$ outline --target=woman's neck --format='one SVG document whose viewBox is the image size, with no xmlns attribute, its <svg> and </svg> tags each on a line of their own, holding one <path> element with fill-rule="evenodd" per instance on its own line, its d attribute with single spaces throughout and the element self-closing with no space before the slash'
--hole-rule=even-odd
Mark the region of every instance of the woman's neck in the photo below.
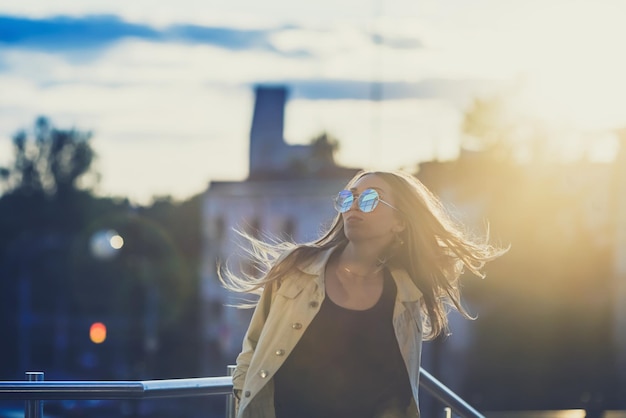
<svg viewBox="0 0 626 418">
<path fill-rule="evenodd" d="M 383 265 L 379 259 L 379 251 L 374 251 L 370 249 L 360 248 L 355 246 L 350 242 L 341 252 L 337 259 L 337 269 L 344 274 L 346 273 L 356 279 L 368 279 L 377 277 L 382 269 Z"/>
</svg>

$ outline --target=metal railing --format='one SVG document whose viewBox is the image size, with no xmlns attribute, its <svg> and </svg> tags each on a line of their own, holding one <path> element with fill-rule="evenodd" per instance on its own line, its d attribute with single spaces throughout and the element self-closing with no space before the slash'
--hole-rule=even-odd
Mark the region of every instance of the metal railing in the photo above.
<svg viewBox="0 0 626 418">
<path fill-rule="evenodd" d="M 227 395 L 226 403 L 226 418 L 234 418 L 234 400 L 232 396 L 232 374 L 233 366 L 228 366 L 228 376 L 216 377 L 137 381 L 44 381 L 44 372 L 26 372 L 26 381 L 8 381 L 0 382 L 0 400 L 25 400 L 25 418 L 43 418 L 43 400 L 116 400 L 223 395 Z M 481 414 L 456 394 L 421 367 L 420 386 L 446 406 L 447 417 L 453 412 L 463 418 L 485 418 Z"/>
</svg>

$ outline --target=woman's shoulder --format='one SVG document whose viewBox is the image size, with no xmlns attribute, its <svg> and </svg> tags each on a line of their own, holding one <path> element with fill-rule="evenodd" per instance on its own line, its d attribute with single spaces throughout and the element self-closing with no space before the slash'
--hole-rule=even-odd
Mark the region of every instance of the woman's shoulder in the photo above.
<svg viewBox="0 0 626 418">
<path fill-rule="evenodd" d="M 312 247 L 300 246 L 289 251 L 281 256 L 279 265 L 276 273 L 279 279 L 278 282 L 279 287 L 282 287 L 283 283 L 291 283 L 309 280 L 316 277 L 321 277 L 329 257 L 332 253 L 332 250 Z"/>
<path fill-rule="evenodd" d="M 323 272 L 330 257 L 333 253 L 335 249 L 333 248 L 307 247 L 303 247 L 300 256 L 296 261 L 297 268 L 304 273 L 312 275 L 318 275 Z"/>
</svg>

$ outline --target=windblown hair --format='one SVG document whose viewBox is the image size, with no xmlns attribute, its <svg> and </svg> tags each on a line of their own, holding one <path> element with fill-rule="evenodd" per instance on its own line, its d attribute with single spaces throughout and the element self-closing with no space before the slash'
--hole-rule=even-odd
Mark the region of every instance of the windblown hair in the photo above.
<svg viewBox="0 0 626 418">
<path fill-rule="evenodd" d="M 433 339 L 448 330 L 448 308 L 452 307 L 469 319 L 473 319 L 462 304 L 459 279 L 465 269 L 481 278 L 485 277 L 482 271 L 485 264 L 506 252 L 509 248 L 497 248 L 489 243 L 489 231 L 480 239 L 472 237 L 446 210 L 439 199 L 415 177 L 401 171 L 361 171 L 349 182 L 347 189 L 364 176 L 372 174 L 378 176 L 391 187 L 395 205 L 406 225 L 401 237 L 405 244 L 392 246 L 382 261 L 389 266 L 396 266 L 405 269 L 423 295 L 422 311 L 424 339 Z M 237 232 L 250 243 L 251 248 L 244 248 L 257 268 L 259 274 L 242 272 L 238 275 L 226 267 L 218 269 L 218 274 L 224 286 L 231 291 L 246 293 L 259 293 L 265 285 L 281 279 L 285 274 L 321 252 L 332 248 L 341 249 L 347 245 L 348 240 L 344 232 L 342 217 L 338 214 L 330 226 L 317 240 L 302 245 L 288 242 L 262 241 L 240 231 Z"/>
</svg>

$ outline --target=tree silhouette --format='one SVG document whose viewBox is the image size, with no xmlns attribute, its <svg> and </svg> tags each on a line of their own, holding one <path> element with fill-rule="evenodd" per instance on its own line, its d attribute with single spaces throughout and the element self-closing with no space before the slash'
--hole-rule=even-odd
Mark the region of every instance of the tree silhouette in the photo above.
<svg viewBox="0 0 626 418">
<path fill-rule="evenodd" d="M 92 136 L 92 132 L 85 132 L 74 129 L 58 129 L 53 126 L 48 118 L 41 116 L 36 119 L 31 133 L 25 130 L 20 131 L 14 135 L 13 142 L 15 153 L 15 158 L 12 167 L 5 167 L 0 170 L 0 181 L 4 182 L 4 187 L 7 192 L 16 192 L 28 194 L 39 194 L 64 196 L 78 188 L 78 180 L 90 172 L 91 167 L 95 154 L 89 142 Z"/>
<path fill-rule="evenodd" d="M 334 156 L 336 152 L 339 148 L 339 141 L 326 132 L 325 131 L 311 140 L 312 154 L 312 158 L 316 161 L 327 164 L 335 164 Z"/>
<path fill-rule="evenodd" d="M 511 149 L 509 141 L 514 128 L 512 122 L 507 115 L 507 102 L 505 98 L 501 96 L 495 96 L 486 98 L 475 98 L 469 108 L 464 115 L 462 126 L 462 131 L 467 135 L 464 139 L 464 146 L 471 149 L 478 149 L 483 152 L 498 154 L 506 157 L 510 156 Z"/>
<path fill-rule="evenodd" d="M 127 199 L 96 196 L 84 180 L 94 173 L 91 166 L 96 154 L 90 146 L 91 133 L 75 129 L 57 129 L 46 117 L 38 117 L 31 128 L 19 131 L 13 136 L 14 154 L 10 165 L 0 170 L 0 244 L 0 317 L 8 320 L 0 322 L 0 341 L 8 342 L 0 347 L 0 355 L 9 360 L 0 365 L 0 375 L 20 378 L 28 368 L 45 370 L 48 377 L 77 377 L 94 379 L 156 377 L 188 377 L 196 370 L 197 304 L 196 292 L 200 245 L 200 197 L 179 204 L 165 198 L 146 208 L 132 206 Z M 124 245 L 114 258 L 101 258 L 91 245 L 94 235 L 107 230 L 116 230 L 124 239 Z M 108 330 L 107 342 L 96 346 L 87 337 L 86 324 L 97 320 L 106 323 Z M 85 355 L 95 360 L 82 364 Z"/>
</svg>

